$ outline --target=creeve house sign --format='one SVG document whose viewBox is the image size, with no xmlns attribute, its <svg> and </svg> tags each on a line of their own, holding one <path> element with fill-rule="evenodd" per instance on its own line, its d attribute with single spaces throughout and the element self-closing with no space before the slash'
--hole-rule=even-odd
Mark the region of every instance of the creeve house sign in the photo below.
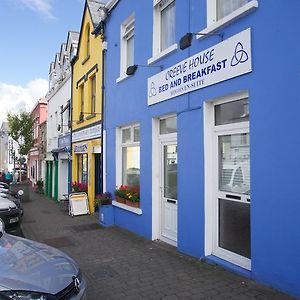
<svg viewBox="0 0 300 300">
<path fill-rule="evenodd" d="M 194 55 L 163 71 L 149 78 L 148 79 L 148 106 L 180 95 L 209 86 L 222 81 L 248 73 L 252 71 L 251 52 L 251 29 L 249 28 L 236 35 L 221 42 L 214 46 Z"/>
</svg>

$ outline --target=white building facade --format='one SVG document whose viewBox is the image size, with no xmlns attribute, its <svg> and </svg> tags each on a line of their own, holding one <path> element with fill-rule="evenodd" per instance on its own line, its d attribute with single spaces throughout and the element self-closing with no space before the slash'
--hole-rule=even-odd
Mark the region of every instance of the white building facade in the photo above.
<svg viewBox="0 0 300 300">
<path fill-rule="evenodd" d="M 46 181 L 45 190 L 46 195 L 59 201 L 64 198 L 64 194 L 68 194 L 69 189 L 70 146 L 70 111 L 71 89 L 71 61 L 77 51 L 78 38 L 79 33 L 70 31 L 66 43 L 61 44 L 60 52 L 55 55 L 55 60 L 50 64 L 49 77 L 49 90 L 46 96 L 48 102 L 47 129 L 47 146 L 45 174 Z"/>
</svg>

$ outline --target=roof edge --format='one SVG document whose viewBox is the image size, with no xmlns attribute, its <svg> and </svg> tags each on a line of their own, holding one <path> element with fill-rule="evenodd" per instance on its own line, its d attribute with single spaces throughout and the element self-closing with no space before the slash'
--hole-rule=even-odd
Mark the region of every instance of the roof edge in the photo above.
<svg viewBox="0 0 300 300">
<path fill-rule="evenodd" d="M 109 1 L 105 6 L 108 10 L 109 11 L 113 9 L 120 0 L 109 0 Z"/>
</svg>

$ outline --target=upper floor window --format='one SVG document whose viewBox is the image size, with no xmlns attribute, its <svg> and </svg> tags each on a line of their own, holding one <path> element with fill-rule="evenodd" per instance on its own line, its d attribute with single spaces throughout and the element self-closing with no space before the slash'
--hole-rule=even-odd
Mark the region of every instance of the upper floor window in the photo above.
<svg viewBox="0 0 300 300">
<path fill-rule="evenodd" d="M 247 13 L 258 7 L 258 3 L 257 0 L 207 0 L 207 26 L 221 26 L 233 20 L 238 18 L 238 17 Z"/>
<path fill-rule="evenodd" d="M 84 112 L 84 85 L 82 84 L 79 88 L 79 115 L 82 112 Z"/>
<path fill-rule="evenodd" d="M 96 103 L 96 76 L 93 76 L 91 79 L 91 113 L 95 113 Z"/>
<path fill-rule="evenodd" d="M 86 32 L 86 56 L 87 58 L 90 54 L 90 27 L 91 26 L 87 25 Z"/>
<path fill-rule="evenodd" d="M 120 56 L 121 62 L 120 72 L 122 76 L 122 74 L 126 73 L 126 69 L 130 66 L 134 64 L 134 30 L 135 22 L 134 15 L 131 15 L 121 26 L 121 48 L 120 46 L 121 54 L 121 58 Z"/>
<path fill-rule="evenodd" d="M 219 20 L 223 18 L 239 8 L 245 5 L 250 0 L 217 0 L 217 20 Z"/>
<path fill-rule="evenodd" d="M 153 4 L 154 8 L 154 13 L 153 22 L 154 26 L 153 31 L 153 55 L 156 55 L 161 52 L 165 50 L 171 46 L 175 44 L 175 0 L 154 0 Z"/>
</svg>

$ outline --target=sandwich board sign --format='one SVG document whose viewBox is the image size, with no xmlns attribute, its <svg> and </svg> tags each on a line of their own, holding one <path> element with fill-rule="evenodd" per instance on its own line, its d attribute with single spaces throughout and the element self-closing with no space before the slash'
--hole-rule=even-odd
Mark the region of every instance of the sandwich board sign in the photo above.
<svg viewBox="0 0 300 300">
<path fill-rule="evenodd" d="M 76 193 L 71 193 L 69 197 L 69 206 L 70 212 L 68 213 L 72 216 L 80 215 L 89 214 L 88 197 L 86 193 L 84 192 L 80 192 Z"/>
</svg>

